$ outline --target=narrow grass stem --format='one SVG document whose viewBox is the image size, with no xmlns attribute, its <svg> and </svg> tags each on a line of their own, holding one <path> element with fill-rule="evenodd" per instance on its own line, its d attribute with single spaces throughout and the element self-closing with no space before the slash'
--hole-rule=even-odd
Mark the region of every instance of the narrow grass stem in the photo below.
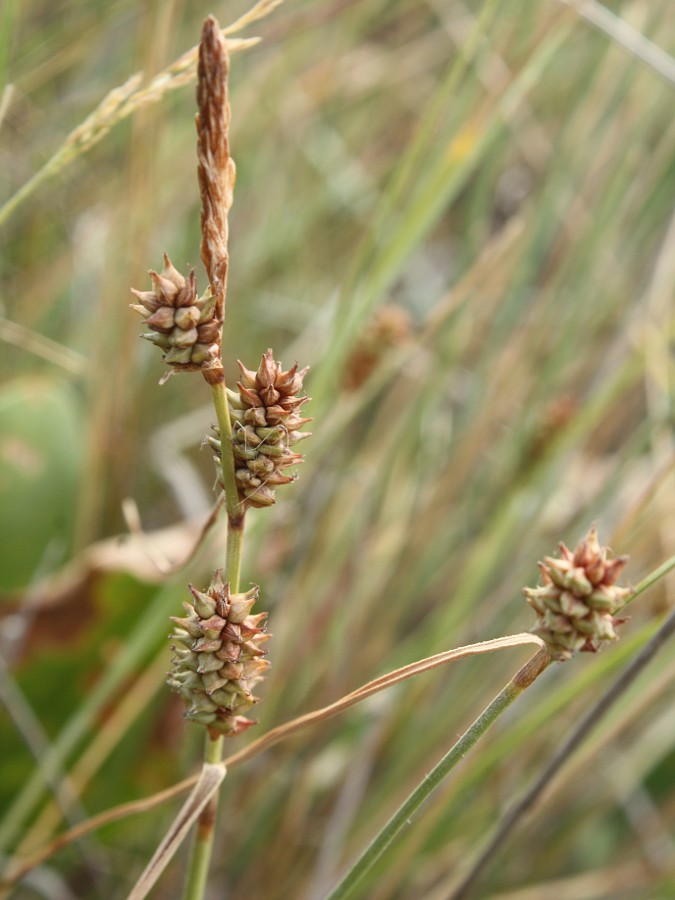
<svg viewBox="0 0 675 900">
<path fill-rule="evenodd" d="M 240 576 L 243 542 L 243 534 L 244 520 L 243 515 L 235 521 L 229 518 L 228 519 L 226 570 L 227 578 L 233 593 L 238 592 L 240 583 Z"/>
<path fill-rule="evenodd" d="M 245 508 L 239 498 L 235 474 L 235 463 L 233 449 L 233 434 L 225 382 L 211 384 L 213 401 L 216 413 L 221 444 L 221 462 L 225 492 L 225 499 L 228 521 L 227 537 L 226 580 L 234 594 L 239 590 L 245 518 Z"/>
<path fill-rule="evenodd" d="M 213 402 L 216 413 L 221 445 L 221 456 L 223 479 L 226 497 L 226 506 L 229 526 L 243 522 L 245 511 L 239 500 L 235 476 L 235 464 L 232 446 L 233 436 L 226 387 L 223 381 L 211 385 Z M 230 551 L 232 550 L 228 532 L 228 579 L 232 579 L 236 573 L 231 570 Z M 238 590 L 238 584 L 232 586 L 233 590 Z"/>
<path fill-rule="evenodd" d="M 547 668 L 551 661 L 545 650 L 540 650 L 526 662 L 510 681 L 493 699 L 467 730 L 434 768 L 413 791 L 376 836 L 356 862 L 327 896 L 327 900 L 342 900 L 350 895 L 360 881 L 375 863 L 445 777 L 464 756 L 483 736 L 494 722 L 527 687 Z"/>
<path fill-rule="evenodd" d="M 184 895 L 184 900 L 202 900 L 205 894 L 212 852 L 219 793 L 216 791 L 199 817 L 196 828 L 189 864 Z M 205 737 L 204 756 L 204 762 L 216 764 L 220 763 L 222 759 L 224 738 L 221 736 L 213 740 L 207 732 Z"/>
<path fill-rule="evenodd" d="M 673 569 L 675 569 L 675 555 L 673 555 L 650 573 L 636 585 L 630 597 L 627 599 L 626 606 L 633 602 L 638 596 L 650 588 Z"/>
<path fill-rule="evenodd" d="M 239 500 L 235 477 L 235 467 L 232 446 L 232 429 L 225 383 L 220 382 L 211 385 L 221 443 L 221 460 L 228 520 L 227 537 L 226 580 L 234 594 L 239 588 L 245 516 L 245 510 Z M 205 893 L 212 852 L 219 794 L 217 790 L 199 817 L 191 852 L 184 895 L 185 900 L 202 900 Z M 207 733 L 205 738 L 204 763 L 218 764 L 222 762 L 224 738 L 220 736 L 214 739 Z"/>
<path fill-rule="evenodd" d="M 562 767 L 652 660 L 661 647 L 675 634 L 675 610 L 673 610 L 653 637 L 644 645 L 617 677 L 607 690 L 579 721 L 526 792 L 505 813 L 492 836 L 463 879 L 450 896 L 448 900 L 465 900 L 470 894 L 486 868 L 494 861 L 496 854 L 540 796 L 550 784 Z M 663 573 L 663 566 L 654 571 Z"/>
</svg>

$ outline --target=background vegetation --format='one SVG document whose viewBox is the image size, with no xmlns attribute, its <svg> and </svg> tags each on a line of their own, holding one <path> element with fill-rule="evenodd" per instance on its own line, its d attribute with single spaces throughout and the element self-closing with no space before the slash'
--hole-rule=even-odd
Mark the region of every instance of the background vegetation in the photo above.
<svg viewBox="0 0 675 900">
<path fill-rule="evenodd" d="M 237 356 L 253 369 L 269 345 L 282 362 L 308 364 L 314 435 L 298 480 L 271 510 L 249 512 L 243 580 L 259 582 L 273 635 L 257 733 L 333 699 L 389 669 L 445 648 L 532 627 L 520 587 L 537 582 L 536 561 L 561 539 L 574 544 L 594 521 L 617 553 L 630 553 L 629 578 L 636 582 L 674 551 L 672 301 L 675 280 L 673 63 L 646 44 L 641 59 L 560 2 L 289 1 L 248 31 L 264 40 L 231 60 L 232 146 L 239 173 L 231 226 L 231 271 L 226 328 L 226 375 L 234 380 Z M 115 125 L 95 147 L 72 156 L 3 219 L 0 397 L 0 584 L 3 592 L 0 837 L 7 847 L 39 848 L 64 823 L 39 780 L 46 773 L 69 822 L 171 785 L 193 771 L 200 757 L 201 729 L 183 724 L 181 704 L 163 685 L 170 615 L 179 613 L 187 580 L 201 585 L 223 560 L 223 531 L 217 528 L 193 561 L 167 576 L 161 566 L 186 560 L 213 501 L 211 459 L 198 447 L 214 416 L 201 378 L 174 377 L 162 389 L 157 351 L 139 341 L 128 286 L 143 288 L 165 249 L 180 269 L 194 264 L 202 286 L 192 86 L 168 94 Z M 225 782 L 211 886 L 217 898 L 320 898 L 401 800 L 527 657 L 513 650 L 428 674 L 231 770 Z M 673 830 L 675 799 L 674 659 L 663 653 L 559 779 L 481 881 L 480 896 L 505 898 L 675 897 Z M 5 85 L 0 134 L 1 197 L 9 201 L 110 91 L 140 69 L 148 80 L 198 41 L 202 19 L 212 11 L 224 25 L 245 10 L 244 4 L 175 0 L 6 0 L 1 9 L 0 67 Z M 360 893 L 367 898 L 445 898 L 503 810 L 649 633 L 672 600 L 672 579 L 636 601 L 620 644 L 550 669 L 496 726 L 380 863 Z M 178 807 L 173 805 L 115 823 L 53 857 L 19 888 L 17 896 L 122 898 L 139 874 Z M 673 52 L 675 9 L 669 0 L 611 0 L 607 8 L 663 50 Z M 175 898 L 185 859 L 179 856 L 153 896 Z M 145 533 L 129 532 L 121 510 L 126 497 L 136 502 Z"/>
</svg>

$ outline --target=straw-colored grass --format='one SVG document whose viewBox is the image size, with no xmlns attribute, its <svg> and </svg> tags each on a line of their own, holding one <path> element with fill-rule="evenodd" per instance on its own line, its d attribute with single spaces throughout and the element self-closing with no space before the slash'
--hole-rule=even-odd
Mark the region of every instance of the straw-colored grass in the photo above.
<svg viewBox="0 0 675 900">
<path fill-rule="evenodd" d="M 272 509 L 249 512 L 241 583 L 258 582 L 273 636 L 256 729 L 232 742 L 233 751 L 294 716 L 330 703 L 386 671 L 449 648 L 529 629 L 533 620 L 520 589 L 537 581 L 536 561 L 564 540 L 572 545 L 594 524 L 617 553 L 629 553 L 628 579 L 636 583 L 675 552 L 672 340 L 675 275 L 673 83 L 668 78 L 675 12 L 671 0 L 618 0 L 607 7 L 643 38 L 638 48 L 588 22 L 569 2 L 288 2 L 235 37 L 263 39 L 231 56 L 229 141 L 239 172 L 230 223 L 230 268 L 224 347 L 226 378 L 236 380 L 236 356 L 252 369 L 270 345 L 284 364 L 307 363 L 313 433 L 299 477 Z M 232 22 L 245 6 L 70 1 L 5 4 L 0 15 L 0 69 L 5 77 L 0 135 L 2 273 L 0 423 L 0 576 L 7 615 L 0 621 L 3 679 L 0 843 L 28 854 L 86 816 L 164 789 L 197 770 L 202 737 L 161 682 L 170 660 L 165 637 L 191 582 L 203 585 L 222 562 L 223 530 L 218 525 L 183 569 L 161 573 L 188 558 L 214 500 L 211 459 L 198 448 L 214 417 L 200 377 L 177 376 L 160 388 L 157 352 L 139 341 L 128 294 L 167 253 L 182 272 L 193 264 L 202 287 L 192 85 L 169 91 L 108 127 L 94 147 L 79 144 L 54 174 L 13 200 L 111 91 L 142 69 L 141 91 L 196 42 L 207 13 Z M 217 897 L 319 900 L 420 780 L 527 658 L 513 649 L 423 674 L 232 769 L 223 783 L 211 885 Z M 674 885 L 673 667 L 662 652 L 550 786 L 548 793 L 482 875 L 476 897 L 667 897 Z M 477 855 L 502 812 L 544 766 L 574 724 L 646 641 L 673 601 L 672 573 L 635 601 L 619 643 L 550 668 L 460 765 L 366 878 L 356 895 L 371 900 L 443 900 Z M 125 898 L 181 802 L 175 801 L 97 830 L 48 859 L 25 883 L 67 885 L 76 897 Z M 176 898 L 186 859 L 179 853 L 152 896 Z M 124 541 L 123 501 L 133 497 L 144 528 Z"/>
</svg>

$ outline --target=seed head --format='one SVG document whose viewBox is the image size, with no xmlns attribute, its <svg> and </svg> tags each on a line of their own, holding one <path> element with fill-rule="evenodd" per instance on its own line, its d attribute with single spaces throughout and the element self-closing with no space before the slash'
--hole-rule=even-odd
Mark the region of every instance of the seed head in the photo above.
<svg viewBox="0 0 675 900">
<path fill-rule="evenodd" d="M 164 350 L 163 360 L 174 371 L 205 371 L 220 365 L 222 320 L 217 317 L 215 300 L 209 288 L 202 297 L 197 296 L 195 275 L 192 270 L 187 279 L 178 272 L 165 253 L 164 258 L 165 265 L 161 273 L 149 270 L 153 290 L 147 291 L 131 290 L 139 302 L 130 306 L 144 317 L 144 323 L 151 331 L 141 336 Z"/>
<path fill-rule="evenodd" d="M 240 499 L 246 506 L 265 507 L 276 503 L 275 487 L 294 481 L 296 476 L 287 474 L 287 470 L 303 461 L 303 455 L 290 449 L 311 433 L 298 430 L 312 419 L 300 416 L 298 410 L 310 399 L 306 396 L 297 396 L 308 368 L 299 370 L 297 363 L 289 370 L 283 371 L 280 363 L 274 361 L 273 351 L 269 349 L 263 356 L 257 371 L 250 371 L 239 361 L 241 376 L 237 392 L 228 390 L 233 434 L 233 449 L 235 460 L 235 474 Z M 216 464 L 217 470 L 220 462 L 220 436 L 215 428 L 216 438 L 207 438 L 208 443 L 217 451 Z M 222 472 L 218 471 L 219 480 L 222 485 Z"/>
<path fill-rule="evenodd" d="M 625 620 L 614 616 L 632 593 L 630 589 L 618 586 L 616 582 L 627 561 L 627 556 L 612 558 L 610 549 L 599 545 L 597 532 L 594 527 L 572 553 L 563 542 L 559 546 L 561 554 L 557 557 L 547 557 L 539 563 L 543 584 L 536 588 L 524 588 L 523 592 L 528 602 L 537 614 L 537 625 L 532 631 L 543 639 L 552 658 L 559 661 L 567 660 L 576 652 L 596 652 L 603 641 L 618 639 L 615 628 Z"/>
<path fill-rule="evenodd" d="M 252 694 L 252 688 L 261 680 L 269 666 L 262 646 L 271 636 L 262 629 L 267 613 L 249 614 L 260 592 L 257 586 L 244 593 L 231 594 L 229 584 L 223 584 L 220 569 L 214 575 L 205 593 L 190 585 L 192 603 L 184 603 L 187 617 L 172 617 L 175 626 L 170 638 L 173 642 L 174 655 L 168 685 L 182 696 L 188 706 L 185 718 L 208 727 L 212 737 L 237 735 L 256 723 L 242 715 L 260 700 Z"/>
</svg>

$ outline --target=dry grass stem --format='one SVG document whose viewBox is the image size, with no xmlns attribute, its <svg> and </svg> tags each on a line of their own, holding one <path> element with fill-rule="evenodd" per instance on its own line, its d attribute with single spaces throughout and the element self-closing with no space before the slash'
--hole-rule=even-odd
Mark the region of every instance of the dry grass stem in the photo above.
<svg viewBox="0 0 675 900">
<path fill-rule="evenodd" d="M 671 84 L 675 84 L 675 59 L 657 45 L 631 26 L 629 22 L 613 13 L 605 6 L 595 0 L 560 0 L 561 3 L 570 7 L 595 27 L 610 37 L 615 43 L 650 67 Z"/>
<path fill-rule="evenodd" d="M 117 123 L 128 117 L 140 108 L 150 103 L 158 102 L 169 92 L 188 85 L 195 80 L 195 64 L 199 48 L 195 46 L 178 58 L 174 63 L 152 78 L 148 85 L 143 85 L 143 72 L 138 72 L 129 77 L 126 82 L 110 91 L 92 113 L 76 128 L 66 138 L 62 152 L 77 155 L 90 149 Z M 259 43 L 258 37 L 248 39 L 233 39 L 228 41 L 228 52 L 233 53 L 248 49 Z"/>
<path fill-rule="evenodd" d="M 257 21 L 266 17 L 284 2 L 284 0 L 260 0 L 256 4 L 247 11 L 237 20 L 222 30 L 222 34 L 227 36 L 242 30 Z"/>
<path fill-rule="evenodd" d="M 248 746 L 225 759 L 223 764 L 229 767 L 239 764 L 306 727 L 330 718 L 361 702 L 371 696 L 410 678 L 439 666 L 465 658 L 490 653 L 498 650 L 533 644 L 542 649 L 545 645 L 540 638 L 530 633 L 521 633 L 452 649 L 404 666 L 377 678 L 365 684 L 331 704 L 298 717 L 271 730 Z"/>
</svg>

